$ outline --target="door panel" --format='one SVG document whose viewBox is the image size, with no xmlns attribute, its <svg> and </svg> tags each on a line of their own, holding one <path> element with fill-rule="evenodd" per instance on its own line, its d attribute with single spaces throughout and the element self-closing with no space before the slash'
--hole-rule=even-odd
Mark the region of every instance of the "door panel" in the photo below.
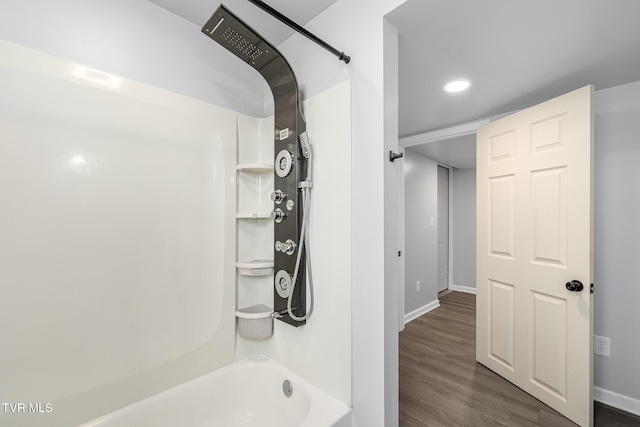
<svg viewBox="0 0 640 427">
<path fill-rule="evenodd" d="M 567 253 L 567 167 L 561 167 L 531 172 L 531 223 L 532 261 L 550 266 L 566 267 Z"/>
<path fill-rule="evenodd" d="M 530 345 L 532 364 L 531 382 L 546 392 L 553 394 L 559 399 L 566 402 L 567 354 L 567 347 L 566 324 L 568 320 L 567 311 L 567 299 L 560 298 L 532 291 L 531 296 L 532 309 L 530 322 L 532 327 L 532 335 L 533 345 Z"/>
<path fill-rule="evenodd" d="M 477 163 L 477 360 L 582 426 L 592 425 L 592 298 L 589 291 L 592 275 L 592 180 L 593 138 L 592 87 L 588 86 L 489 124 L 478 130 Z M 571 280 L 580 280 L 586 288 L 581 292 L 570 292 L 564 285 Z"/>
<path fill-rule="evenodd" d="M 489 212 L 490 220 L 490 229 L 489 233 L 490 239 L 490 256 L 506 258 L 507 259 L 514 260 L 515 237 L 514 228 L 515 220 L 514 215 L 515 211 L 514 174 L 510 175 L 494 177 L 489 178 L 490 188 L 489 196 L 490 200 Z"/>
<path fill-rule="evenodd" d="M 511 371 L 514 371 L 515 343 L 515 296 L 514 285 L 500 282 L 494 280 L 490 280 L 489 286 L 491 312 L 489 332 L 490 348 L 489 356 L 495 361 Z"/>
</svg>

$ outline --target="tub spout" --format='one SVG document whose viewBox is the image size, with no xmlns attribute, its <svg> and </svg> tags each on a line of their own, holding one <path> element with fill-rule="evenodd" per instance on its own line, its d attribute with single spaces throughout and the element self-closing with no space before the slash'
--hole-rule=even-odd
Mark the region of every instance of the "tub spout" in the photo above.
<svg viewBox="0 0 640 427">
<path fill-rule="evenodd" d="M 284 313 L 286 313 L 287 310 L 285 309 L 286 310 L 281 310 L 277 312 L 272 312 L 271 314 L 271 318 L 273 319 L 277 319 L 283 317 Z"/>
<path fill-rule="evenodd" d="M 271 314 L 271 318 L 274 319 L 278 319 L 284 316 L 288 312 L 287 308 L 284 309 L 276 312 L 272 312 Z M 295 307 L 291 310 L 295 310 L 297 308 Z"/>
</svg>

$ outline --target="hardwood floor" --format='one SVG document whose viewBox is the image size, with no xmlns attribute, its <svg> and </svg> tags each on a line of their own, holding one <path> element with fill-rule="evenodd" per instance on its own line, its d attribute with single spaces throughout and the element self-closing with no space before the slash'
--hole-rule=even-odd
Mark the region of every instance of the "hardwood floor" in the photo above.
<svg viewBox="0 0 640 427">
<path fill-rule="evenodd" d="M 407 324 L 400 336 L 400 427 L 447 427 L 518 426 L 575 427 L 576 425 L 552 409 L 500 377 L 475 361 L 475 295 L 455 292 L 440 296 L 440 307 Z M 640 418 L 597 403 L 595 409 L 595 426 L 617 427 L 640 426 Z"/>
</svg>

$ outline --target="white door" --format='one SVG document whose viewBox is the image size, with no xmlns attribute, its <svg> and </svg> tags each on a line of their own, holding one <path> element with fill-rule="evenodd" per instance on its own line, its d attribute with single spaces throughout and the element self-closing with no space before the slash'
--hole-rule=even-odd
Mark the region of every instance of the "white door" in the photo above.
<svg viewBox="0 0 640 427">
<path fill-rule="evenodd" d="M 437 213 L 438 211 L 437 222 L 438 260 L 438 280 L 437 287 L 438 293 L 448 289 L 449 277 L 449 169 L 438 165 L 437 182 Z"/>
<path fill-rule="evenodd" d="M 593 426 L 592 393 L 592 326 L 593 300 L 590 290 L 592 275 L 593 132 L 592 85 L 583 88 L 486 125 L 477 131 L 477 357 L 479 362 L 558 411 L 581 426 Z M 567 284 L 575 279 L 584 285 L 583 291 L 570 291 Z"/>
</svg>

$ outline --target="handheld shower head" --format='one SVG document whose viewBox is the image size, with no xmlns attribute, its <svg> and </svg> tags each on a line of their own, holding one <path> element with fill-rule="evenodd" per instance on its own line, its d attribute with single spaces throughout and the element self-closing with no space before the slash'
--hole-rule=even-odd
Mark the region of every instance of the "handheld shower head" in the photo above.
<svg viewBox="0 0 640 427">
<path fill-rule="evenodd" d="M 305 131 L 299 135 L 300 142 L 301 148 L 302 153 L 305 158 L 310 158 L 311 153 L 309 140 L 307 132 Z"/>
</svg>

